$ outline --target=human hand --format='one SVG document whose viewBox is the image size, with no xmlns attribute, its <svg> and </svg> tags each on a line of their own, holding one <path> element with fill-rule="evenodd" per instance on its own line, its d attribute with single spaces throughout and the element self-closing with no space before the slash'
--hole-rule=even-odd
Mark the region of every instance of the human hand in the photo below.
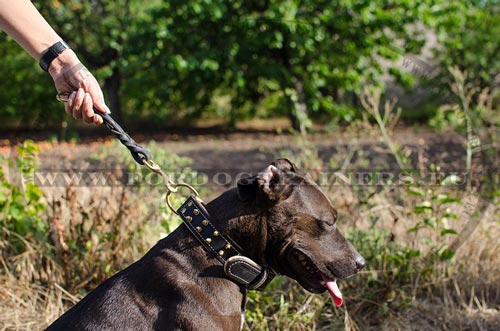
<svg viewBox="0 0 500 331">
<path fill-rule="evenodd" d="M 65 105 L 65 111 L 78 120 L 83 120 L 88 123 L 92 123 L 99 125 L 103 123 L 102 117 L 95 112 L 93 107 L 104 113 L 110 112 L 104 101 L 103 93 L 96 79 L 83 65 L 72 50 L 66 50 L 53 60 L 48 70 L 54 81 L 58 93 L 70 93 L 67 101 Z"/>
</svg>

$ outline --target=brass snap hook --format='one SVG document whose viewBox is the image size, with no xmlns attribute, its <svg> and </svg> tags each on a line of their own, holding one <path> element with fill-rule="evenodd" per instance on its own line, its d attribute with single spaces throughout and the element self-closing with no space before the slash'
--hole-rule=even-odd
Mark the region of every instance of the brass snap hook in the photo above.
<svg viewBox="0 0 500 331">
<path fill-rule="evenodd" d="M 170 198 L 173 193 L 177 193 L 180 189 L 187 188 L 190 192 L 193 197 L 199 201 L 202 202 L 196 189 L 192 186 L 188 184 L 184 183 L 177 183 L 173 182 L 167 174 L 161 170 L 161 169 L 153 160 L 149 160 L 143 159 L 143 163 L 152 171 L 162 176 L 165 185 L 167 189 L 166 198 L 166 202 L 168 207 L 174 214 L 178 215 L 177 211 L 174 207 L 172 203 Z"/>
<path fill-rule="evenodd" d="M 204 202 L 199 198 L 199 194 L 196 189 L 192 186 L 188 184 L 184 183 L 178 183 L 180 184 L 175 184 L 175 186 L 176 190 L 174 191 L 168 190 L 166 196 L 166 201 L 167 205 L 172 212 L 177 215 L 179 215 L 179 214 L 172 204 L 170 200 L 172 193 L 176 193 L 179 187 L 180 188 L 186 188 L 190 191 L 192 196 L 197 200 L 201 202 Z"/>
<path fill-rule="evenodd" d="M 167 174 L 163 172 L 159 165 L 157 164 L 152 160 L 143 159 L 143 163 L 153 172 L 159 174 L 163 179 L 164 183 L 167 188 L 168 192 L 174 193 L 177 192 L 177 188 L 178 184 L 174 183 Z"/>
</svg>

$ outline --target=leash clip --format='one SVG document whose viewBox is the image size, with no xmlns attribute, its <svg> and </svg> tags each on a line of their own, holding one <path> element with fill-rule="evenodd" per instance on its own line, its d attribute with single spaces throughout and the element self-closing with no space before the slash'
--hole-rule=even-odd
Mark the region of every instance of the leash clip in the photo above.
<svg viewBox="0 0 500 331">
<path fill-rule="evenodd" d="M 177 184 L 174 183 L 167 174 L 163 172 L 159 165 L 155 163 L 152 159 L 147 159 L 143 158 L 142 160 L 144 165 L 148 168 L 153 172 L 159 174 L 163 179 L 164 183 L 167 188 L 168 191 L 173 193 L 177 192 Z"/>
<path fill-rule="evenodd" d="M 190 196 L 200 203 L 204 203 L 203 202 L 199 196 L 199 194 L 196 189 L 192 186 L 186 183 L 176 183 L 178 184 L 173 184 L 174 186 L 174 190 L 171 190 L 167 188 L 168 190 L 166 196 L 166 201 L 167 205 L 172 212 L 177 215 L 179 215 L 179 214 L 178 210 L 176 210 L 172 203 L 170 199 L 173 193 L 177 193 L 178 189 L 181 188 L 186 188 L 191 192 Z"/>
<path fill-rule="evenodd" d="M 160 167 L 160 166 L 150 159 L 143 159 L 144 165 L 149 168 L 153 172 L 159 174 L 163 179 L 165 185 L 167 189 L 166 201 L 167 205 L 172 212 L 178 215 L 178 211 L 174 207 L 170 199 L 171 195 L 178 192 L 180 188 L 187 188 L 191 193 L 190 195 L 194 197 L 197 200 L 201 202 L 201 199 L 199 198 L 199 194 L 196 189 L 192 186 L 186 183 L 177 183 L 173 182 L 170 178 Z"/>
</svg>

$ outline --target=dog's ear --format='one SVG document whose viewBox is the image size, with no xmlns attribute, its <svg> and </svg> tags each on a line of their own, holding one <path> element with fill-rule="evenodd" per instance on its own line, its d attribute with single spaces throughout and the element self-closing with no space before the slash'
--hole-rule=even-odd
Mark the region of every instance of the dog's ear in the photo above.
<svg viewBox="0 0 500 331">
<path fill-rule="evenodd" d="M 286 180 L 286 173 L 291 171 L 295 173 L 296 169 L 292 162 L 287 159 L 283 158 L 276 160 L 263 170 L 256 175 L 251 177 L 246 177 L 239 180 L 237 184 L 238 191 L 238 196 L 241 201 L 247 201 L 258 198 L 260 202 L 268 202 L 275 203 L 285 196 L 287 196 L 289 186 Z"/>
<path fill-rule="evenodd" d="M 288 196 L 291 190 L 291 186 L 289 182 L 290 177 L 287 173 L 294 170 L 293 164 L 289 161 L 285 159 L 279 159 L 272 163 L 262 171 L 258 173 L 256 177 L 257 195 L 259 201 L 264 202 L 276 203 Z"/>
<path fill-rule="evenodd" d="M 296 172 L 296 167 L 289 159 L 285 158 L 281 158 L 272 162 L 271 165 L 273 165 L 279 169 L 285 171 L 289 171 Z"/>
</svg>

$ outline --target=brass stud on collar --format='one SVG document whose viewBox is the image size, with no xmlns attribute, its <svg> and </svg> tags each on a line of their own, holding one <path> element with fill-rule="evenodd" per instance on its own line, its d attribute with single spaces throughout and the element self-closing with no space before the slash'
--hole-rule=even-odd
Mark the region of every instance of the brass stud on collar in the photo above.
<svg viewBox="0 0 500 331">
<path fill-rule="evenodd" d="M 199 215 L 200 213 L 201 212 L 197 209 L 194 209 L 193 212 L 194 215 Z"/>
<path fill-rule="evenodd" d="M 195 228 L 197 232 L 201 232 L 202 230 L 203 229 L 199 226 L 198 226 Z"/>
<path fill-rule="evenodd" d="M 185 213 L 187 209 L 185 208 L 184 207 L 181 211 L 182 215 L 183 214 Z"/>
<path fill-rule="evenodd" d="M 208 245 L 209 244 L 212 242 L 212 239 L 210 238 L 206 238 L 205 241 Z"/>
<path fill-rule="evenodd" d="M 229 243 L 228 242 L 225 246 L 225 249 L 228 250 L 232 248 L 231 244 Z"/>
<path fill-rule="evenodd" d="M 203 226 L 207 226 L 209 223 L 209 221 L 207 220 L 203 220 L 202 223 Z"/>
<path fill-rule="evenodd" d="M 219 256 L 223 256 L 224 255 L 224 251 L 222 250 L 221 250 L 218 252 Z"/>
<path fill-rule="evenodd" d="M 187 222 L 191 222 L 192 221 L 192 217 L 190 216 L 186 216 L 186 220 Z"/>
<path fill-rule="evenodd" d="M 213 234 L 214 237 L 218 237 L 219 236 L 219 232 L 218 231 L 214 231 Z"/>
<path fill-rule="evenodd" d="M 193 202 L 191 201 L 189 201 L 188 204 L 188 206 L 192 206 Z"/>
</svg>

